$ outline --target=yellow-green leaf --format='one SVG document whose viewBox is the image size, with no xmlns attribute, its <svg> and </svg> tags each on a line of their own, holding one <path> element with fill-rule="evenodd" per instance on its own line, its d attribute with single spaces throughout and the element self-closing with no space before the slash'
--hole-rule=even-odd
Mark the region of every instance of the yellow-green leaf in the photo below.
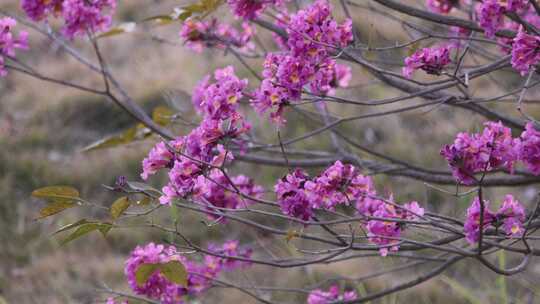
<svg viewBox="0 0 540 304">
<path fill-rule="evenodd" d="M 39 211 L 39 216 L 37 220 L 56 214 L 61 212 L 69 208 L 75 207 L 77 203 L 65 201 L 55 201 L 48 204 L 43 208 Z"/>
<path fill-rule="evenodd" d="M 152 119 L 158 124 L 162 126 L 167 126 L 171 121 L 172 116 L 173 118 L 174 113 L 172 110 L 167 107 L 163 106 L 158 106 L 153 110 Z"/>
<path fill-rule="evenodd" d="M 52 234 L 54 235 L 74 228 L 79 226 L 90 222 L 85 219 L 82 219 L 78 221 L 77 222 L 65 225 L 61 227 L 56 231 Z"/>
<path fill-rule="evenodd" d="M 58 201 L 67 202 L 72 202 L 76 201 L 80 198 L 78 190 L 72 187 L 68 186 L 48 186 L 50 187 L 45 187 L 37 189 L 32 192 L 32 196 L 39 198 L 43 198 L 51 202 L 60 202 Z"/>
<path fill-rule="evenodd" d="M 187 272 L 184 265 L 179 261 L 171 261 L 160 265 L 159 268 L 161 272 L 168 280 L 172 282 L 183 286 L 187 286 Z"/>
<path fill-rule="evenodd" d="M 114 36 L 125 33 L 129 33 L 134 31 L 136 27 L 136 23 L 134 22 L 126 22 L 114 27 L 107 31 L 98 35 L 96 38 L 102 38 Z"/>
<path fill-rule="evenodd" d="M 125 144 L 132 142 L 135 138 L 137 134 L 137 127 L 132 127 L 119 134 L 107 137 L 103 139 L 97 141 L 89 145 L 81 150 L 84 152 L 92 151 L 93 150 L 113 147 Z"/>
<path fill-rule="evenodd" d="M 159 269 L 160 265 L 158 264 L 151 264 L 145 263 L 147 264 L 143 264 L 139 265 L 136 271 L 135 275 L 137 284 L 139 285 L 143 285 L 146 283 L 148 279 L 155 271 Z"/>
<path fill-rule="evenodd" d="M 112 227 L 112 225 L 111 224 L 99 223 L 86 223 L 81 225 L 76 229 L 76 230 L 67 237 L 60 242 L 61 247 L 62 246 L 80 237 L 93 231 L 99 230 L 100 231 L 104 234 L 109 231 Z"/>
<path fill-rule="evenodd" d="M 115 201 L 111 206 L 110 208 L 110 212 L 111 216 L 114 220 L 121 216 L 122 214 L 130 205 L 131 204 L 128 197 L 124 196 Z"/>
</svg>

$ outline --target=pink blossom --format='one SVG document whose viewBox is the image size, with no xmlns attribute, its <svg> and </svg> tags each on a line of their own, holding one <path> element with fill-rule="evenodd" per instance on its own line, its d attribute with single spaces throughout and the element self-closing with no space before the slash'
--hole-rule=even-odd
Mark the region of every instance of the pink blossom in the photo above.
<svg viewBox="0 0 540 304">
<path fill-rule="evenodd" d="M 490 38 L 494 37 L 496 32 L 500 29 L 503 24 L 503 16 L 505 9 L 498 0 L 485 0 L 479 4 L 476 8 L 476 12 L 478 17 L 479 24 L 484 30 L 486 36 Z"/>
<path fill-rule="evenodd" d="M 402 71 L 403 75 L 408 78 L 411 78 L 413 71 L 420 69 L 423 70 L 428 74 L 436 75 L 440 75 L 444 67 L 450 63 L 451 63 L 450 54 L 450 46 L 443 46 L 445 47 L 428 48 L 424 48 L 416 52 L 410 56 L 405 59 L 405 66 Z"/>
<path fill-rule="evenodd" d="M 502 222 L 502 228 L 504 232 L 508 235 L 517 236 L 521 236 L 524 230 L 523 227 L 523 223 L 526 217 L 525 210 L 521 203 L 512 196 L 513 195 L 507 194 L 502 204 L 496 215 L 497 219 Z"/>
<path fill-rule="evenodd" d="M 464 230 L 466 235 L 466 239 L 469 243 L 473 244 L 479 241 L 480 231 L 480 223 L 481 207 L 480 202 L 478 197 L 475 197 L 471 205 L 467 210 L 467 215 L 466 220 L 464 226 Z M 489 210 L 489 201 L 485 200 L 484 201 L 483 226 L 484 231 L 494 222 L 495 218 L 495 214 Z"/>
<path fill-rule="evenodd" d="M 306 173 L 299 169 L 296 170 L 282 178 L 274 187 L 282 212 L 287 215 L 304 220 L 309 220 L 313 214 L 313 210 L 305 191 L 304 186 L 309 177 Z"/>
<path fill-rule="evenodd" d="M 227 0 L 227 4 L 229 5 L 233 12 L 236 17 L 241 18 L 248 20 L 252 20 L 256 18 L 264 11 L 266 7 L 273 5 L 278 6 L 282 6 L 285 2 L 282 0 Z"/>
<path fill-rule="evenodd" d="M 527 168 L 531 172 L 536 175 L 540 175 L 540 131 L 537 131 L 532 122 L 526 123 L 525 131 L 520 135 L 521 142 L 519 146 L 519 159 L 524 162 Z"/>
<path fill-rule="evenodd" d="M 16 55 L 16 50 L 18 49 L 27 50 L 28 48 L 27 39 L 28 41 L 28 33 L 25 31 L 20 31 L 16 39 L 13 30 L 17 23 L 16 20 L 10 17 L 5 17 L 0 19 L 0 77 L 6 76 L 7 72 L 5 69 L 5 57 L 10 58 L 14 58 Z"/>
<path fill-rule="evenodd" d="M 62 12 L 62 4 L 64 0 L 22 0 L 21 5 L 27 16 L 34 21 L 40 21 L 47 17 L 51 13 L 58 15 Z"/>
<path fill-rule="evenodd" d="M 62 16 L 65 22 L 62 32 L 66 37 L 71 38 L 77 36 L 84 35 L 88 32 L 93 33 L 104 31 L 110 27 L 112 20 L 112 15 L 116 7 L 116 0 L 65 0 L 62 4 Z M 104 12 L 108 10 L 108 14 Z"/>
<path fill-rule="evenodd" d="M 496 123 L 492 122 L 487 122 L 482 133 L 478 134 L 459 133 L 456 138 L 453 144 L 444 146 L 440 154 L 445 157 L 451 167 L 454 177 L 459 181 L 467 185 L 474 184 L 475 180 L 474 175 L 476 173 L 489 171 L 500 168 L 506 169 L 512 171 L 514 164 L 518 157 L 518 152 L 516 148 L 518 145 L 518 140 L 512 138 L 510 129 L 503 126 L 501 122 Z"/>
<path fill-rule="evenodd" d="M 513 41 L 511 63 L 513 68 L 517 70 L 522 75 L 527 74 L 531 67 L 537 64 L 540 60 L 540 37 L 534 35 L 530 35 L 525 32 L 521 26 L 517 35 Z"/>
<path fill-rule="evenodd" d="M 357 299 L 357 295 L 355 291 L 346 291 L 342 294 L 340 294 L 339 286 L 336 285 L 329 287 L 328 291 L 323 291 L 325 290 L 318 289 L 311 291 L 308 297 L 307 302 L 309 304 L 325 304 L 332 303 L 335 301 L 348 301 Z"/>
<path fill-rule="evenodd" d="M 141 173 L 141 177 L 143 180 L 147 180 L 149 176 L 154 174 L 160 169 L 172 166 L 171 162 L 174 156 L 174 154 L 170 151 L 165 142 L 161 142 L 154 146 L 151 150 L 146 158 L 142 162 L 143 172 Z"/>
<path fill-rule="evenodd" d="M 453 7 L 457 5 L 459 1 L 455 0 L 427 0 L 427 6 L 431 11 L 442 14 L 447 14 L 451 11 Z"/>
</svg>

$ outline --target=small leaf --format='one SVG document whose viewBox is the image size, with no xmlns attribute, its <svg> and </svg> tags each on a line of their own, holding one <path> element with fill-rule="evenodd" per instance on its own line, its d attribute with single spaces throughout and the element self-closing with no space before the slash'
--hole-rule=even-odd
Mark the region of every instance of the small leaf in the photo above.
<svg viewBox="0 0 540 304">
<path fill-rule="evenodd" d="M 68 186 L 50 186 L 37 189 L 32 192 L 32 196 L 39 198 L 43 198 L 49 201 L 54 202 L 60 202 L 58 201 L 67 202 L 72 202 L 76 201 L 80 199 L 78 190 L 72 187 Z"/>
<path fill-rule="evenodd" d="M 135 275 L 136 277 L 136 281 L 138 285 L 144 285 L 152 274 L 157 270 L 159 269 L 160 265 L 158 264 L 151 264 L 145 263 L 147 264 L 143 264 L 139 265 L 137 269 Z"/>
<path fill-rule="evenodd" d="M 285 237 L 286 242 L 288 243 L 293 239 L 300 236 L 300 234 L 297 230 L 289 229 Z"/>
<path fill-rule="evenodd" d="M 79 226 L 83 224 L 89 223 L 86 219 L 82 219 L 78 221 L 77 222 L 65 225 L 61 227 L 56 231 L 52 234 L 54 235 L 74 228 Z"/>
<path fill-rule="evenodd" d="M 118 199 L 111 205 L 110 210 L 111 217 L 115 220 L 122 215 L 122 214 L 130 205 L 131 204 L 128 197 L 124 196 Z"/>
<path fill-rule="evenodd" d="M 73 202 L 63 201 L 56 201 L 48 204 L 43 208 L 39 211 L 39 215 L 40 215 L 36 220 L 42 219 L 49 216 L 59 213 L 69 208 L 75 207 L 77 205 Z"/>
<path fill-rule="evenodd" d="M 152 198 L 148 197 L 149 196 L 144 195 L 142 199 L 138 200 L 137 200 L 135 204 L 138 205 L 144 206 L 150 204 L 152 202 Z"/>
<path fill-rule="evenodd" d="M 127 22 L 119 25 L 110 29 L 110 30 L 100 34 L 95 38 L 102 38 L 109 37 L 125 33 L 129 33 L 134 31 L 136 27 L 136 23 L 134 22 Z"/>
<path fill-rule="evenodd" d="M 62 246 L 80 237 L 93 231 L 98 230 L 105 234 L 112 228 L 112 224 L 100 223 L 87 223 L 80 225 L 76 230 L 67 237 L 60 242 L 61 247 Z M 105 233 L 103 232 L 106 231 Z"/>
<path fill-rule="evenodd" d="M 167 107 L 163 106 L 157 106 L 153 111 L 152 117 L 153 121 L 162 126 L 167 126 L 171 121 L 172 116 L 173 118 L 174 113 L 172 110 Z"/>
<path fill-rule="evenodd" d="M 132 127 L 119 134 L 107 137 L 97 141 L 89 145 L 82 149 L 83 152 L 86 152 L 99 149 L 114 147 L 121 145 L 127 144 L 131 142 L 135 139 L 138 130 L 137 127 Z"/>
<path fill-rule="evenodd" d="M 187 272 L 184 265 L 179 261 L 170 261 L 169 263 L 161 264 L 159 268 L 162 274 L 170 281 L 177 284 L 181 285 L 185 287 L 187 286 Z"/>
</svg>

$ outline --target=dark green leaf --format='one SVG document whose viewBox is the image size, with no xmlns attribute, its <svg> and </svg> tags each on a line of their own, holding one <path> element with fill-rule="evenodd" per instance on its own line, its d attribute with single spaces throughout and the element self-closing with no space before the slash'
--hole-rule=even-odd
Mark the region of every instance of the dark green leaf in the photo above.
<svg viewBox="0 0 540 304">
<path fill-rule="evenodd" d="M 110 230 L 113 226 L 111 224 L 101 223 L 84 223 L 86 224 L 79 225 L 79 227 L 72 233 L 67 237 L 60 242 L 61 247 L 62 246 L 80 237 L 93 231 L 99 230 L 101 232 Z"/>
</svg>

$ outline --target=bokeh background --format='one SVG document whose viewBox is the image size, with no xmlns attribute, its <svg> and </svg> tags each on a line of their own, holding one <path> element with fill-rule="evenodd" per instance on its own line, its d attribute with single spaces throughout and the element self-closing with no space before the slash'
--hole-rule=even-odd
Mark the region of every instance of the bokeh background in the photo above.
<svg viewBox="0 0 540 304">
<path fill-rule="evenodd" d="M 139 180 L 140 162 L 158 138 L 154 137 L 113 148 L 82 152 L 84 147 L 100 139 L 133 126 L 136 122 L 115 105 L 101 97 L 37 80 L 14 72 L 0 81 L 0 303 L 30 304 L 35 303 L 102 303 L 107 295 L 96 291 L 104 285 L 128 292 L 123 273 L 123 263 L 132 248 L 150 241 L 159 242 L 169 237 L 151 229 L 127 228 L 112 231 L 107 238 L 92 234 L 62 247 L 51 234 L 59 227 L 82 218 L 107 219 L 107 212 L 90 208 L 77 208 L 40 221 L 33 220 L 44 203 L 30 197 L 32 190 L 49 185 L 70 185 L 80 190 L 83 198 L 107 207 L 119 196 L 105 190 L 101 185 L 111 185 L 121 174 L 134 181 Z M 239 75 L 250 78 L 252 89 L 256 82 L 232 55 L 219 51 L 208 51 L 198 54 L 182 46 L 178 35 L 180 24 L 156 27 L 148 25 L 139 26 L 135 32 L 100 40 L 104 55 L 114 74 L 139 104 L 149 113 L 157 106 L 166 106 L 195 122 L 189 94 L 197 82 L 214 68 L 234 64 Z M 450 142 L 456 132 L 479 130 L 483 118 L 455 108 L 436 107 L 408 113 L 352 123 L 342 127 L 351 137 L 374 149 L 411 162 L 444 170 L 445 165 L 438 152 L 442 144 Z M 371 303 L 539 303 L 540 266 L 534 260 L 526 272 L 511 278 L 498 277 L 477 265 L 462 263 L 426 284 Z M 273 270 L 256 265 L 244 273 L 227 274 L 226 279 L 237 282 L 302 287 L 334 275 L 357 276 L 405 263 L 395 259 L 363 258 L 341 263 L 296 270 Z M 269 251 L 278 256 L 293 254 L 305 244 L 294 241 L 289 244 L 283 239 L 262 235 L 235 223 L 206 227 L 203 216 L 183 210 L 163 209 L 152 216 L 153 220 L 168 223 L 178 220 L 185 233 L 200 244 L 219 239 L 237 237 L 248 243 L 264 244 Z M 46 75 L 99 87 L 102 80 L 61 51 L 57 45 L 30 29 L 30 50 L 18 58 Z M 380 192 L 393 193 L 398 201 L 417 200 L 431 210 L 462 217 L 472 197 L 456 199 L 417 181 L 380 175 L 375 177 Z M 352 12 L 362 40 L 377 45 L 387 45 L 408 39 L 400 24 L 383 19 L 368 10 L 356 8 Z M 131 0 L 120 1 L 115 23 L 134 21 L 170 12 L 183 1 Z M 355 67 L 351 87 L 338 93 L 342 96 L 357 100 L 363 100 L 395 96 L 397 92 L 374 81 L 361 68 Z M 259 167 L 254 165 L 236 164 L 231 170 L 247 174 L 270 189 L 276 179 L 286 173 L 286 168 Z M 418 274 L 419 270 L 411 270 L 347 286 L 366 293 L 390 286 Z M 470 89 L 479 96 L 501 92 L 521 81 L 508 73 L 500 72 L 495 75 L 503 85 L 497 85 L 487 80 L 476 81 Z M 253 303 L 250 299 L 233 290 L 212 289 L 196 303 Z M 489 190 L 488 194 L 496 206 L 502 199 L 502 195 L 510 191 L 530 207 L 539 187 Z M 284 138 L 293 137 L 315 127 L 294 111 L 289 111 L 287 127 L 281 132 Z M 372 59 L 399 69 L 400 61 L 411 49 L 374 54 Z M 276 142 L 275 127 L 259 119 L 246 107 L 260 137 Z M 373 109 L 332 104 L 331 110 L 333 114 L 369 113 Z M 308 149 L 312 147 L 332 149 L 326 136 L 319 136 L 295 147 Z M 21 15 L 18 0 L 1 0 L 1 10 Z M 490 106 L 508 114 L 518 116 L 510 99 Z M 89 44 L 82 40 L 72 42 L 85 56 L 95 59 Z M 275 300 L 301 303 L 306 300 L 303 295 L 277 295 Z M 531 90 L 527 106 L 530 114 L 539 114 L 534 103 L 535 90 Z M 224 7 L 213 15 L 237 24 Z M 172 127 L 178 135 L 186 133 L 190 127 L 177 122 Z M 495 257 L 501 264 L 514 262 L 512 255 Z M 275 48 L 268 34 L 260 36 L 269 49 Z M 159 176 L 151 180 L 157 188 L 164 182 L 164 176 Z M 255 69 L 261 71 L 260 60 L 247 60 Z M 413 20 L 436 31 L 441 28 Z M 454 192 L 453 186 L 443 188 Z M 305 111 L 314 110 L 306 105 Z"/>
</svg>

